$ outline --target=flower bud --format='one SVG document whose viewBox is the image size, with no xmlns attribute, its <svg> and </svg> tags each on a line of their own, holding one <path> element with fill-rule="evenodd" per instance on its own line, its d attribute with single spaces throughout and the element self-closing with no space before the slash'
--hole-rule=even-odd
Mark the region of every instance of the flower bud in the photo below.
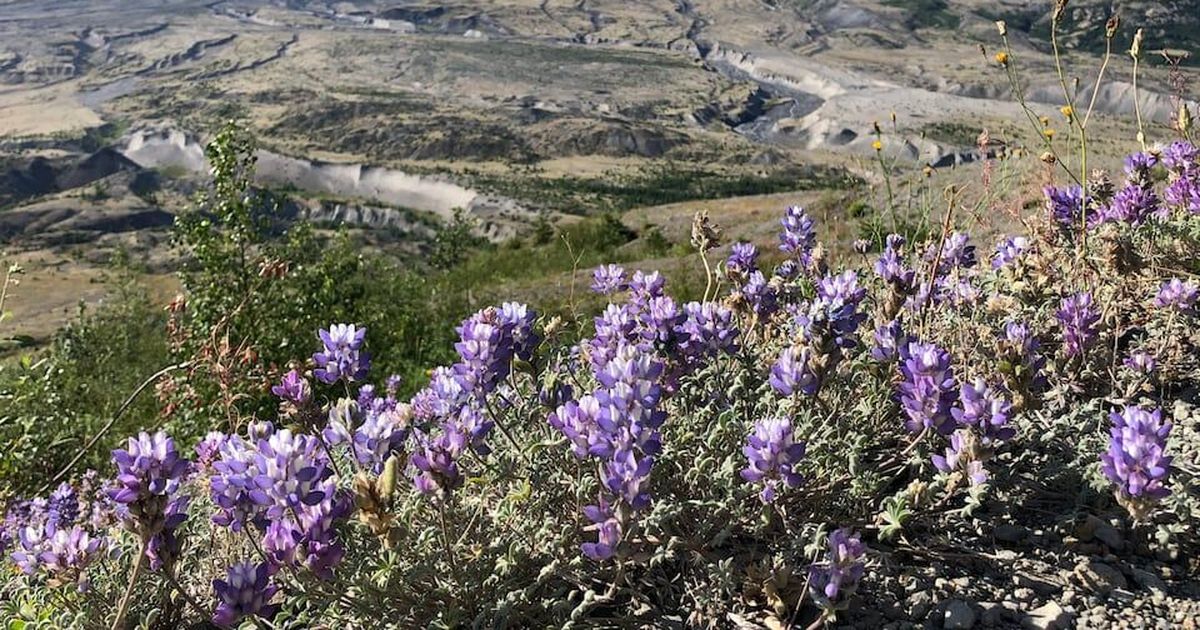
<svg viewBox="0 0 1200 630">
<path fill-rule="evenodd" d="M 1007 37 L 1007 26 L 1005 20 L 996 20 L 995 24 L 1001 37 Z"/>
<path fill-rule="evenodd" d="M 1068 0 L 1056 0 L 1053 12 L 1053 16 L 1052 19 L 1054 23 L 1058 23 L 1063 15 L 1068 4 Z"/>
<path fill-rule="evenodd" d="M 1129 52 L 1132 58 L 1136 60 L 1140 60 L 1142 52 L 1142 47 L 1144 35 L 1143 29 L 1139 28 L 1135 33 Z"/>
<path fill-rule="evenodd" d="M 1119 28 L 1120 20 L 1119 16 L 1114 14 L 1107 20 L 1105 30 L 1105 35 L 1107 39 L 1111 39 L 1114 37 L 1117 30 Z"/>
<path fill-rule="evenodd" d="M 400 457 L 396 454 L 392 454 L 388 459 L 385 464 L 383 472 L 377 482 L 380 496 L 386 502 L 390 502 L 394 494 L 397 483 L 400 465 Z"/>
</svg>

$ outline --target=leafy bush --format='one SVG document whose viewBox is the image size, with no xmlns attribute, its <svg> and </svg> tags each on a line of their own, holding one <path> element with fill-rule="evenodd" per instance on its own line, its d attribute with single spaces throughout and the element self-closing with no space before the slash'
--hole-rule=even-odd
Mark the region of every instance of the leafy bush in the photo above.
<svg viewBox="0 0 1200 630">
<path fill-rule="evenodd" d="M 37 359 L 27 357 L 0 367 L 0 440 L 9 447 L 0 452 L 0 478 L 9 492 L 32 492 L 56 474 L 115 413 L 149 372 L 168 363 L 168 351 L 163 332 L 165 314 L 153 304 L 130 270 L 119 268 L 115 293 L 105 306 L 81 312 L 80 317 L 59 333 L 45 356 Z M 110 430 L 119 435 L 135 432 L 156 414 L 150 397 L 138 398 Z M 86 449 L 78 468 L 100 468 L 109 457 L 104 448 Z"/>
</svg>

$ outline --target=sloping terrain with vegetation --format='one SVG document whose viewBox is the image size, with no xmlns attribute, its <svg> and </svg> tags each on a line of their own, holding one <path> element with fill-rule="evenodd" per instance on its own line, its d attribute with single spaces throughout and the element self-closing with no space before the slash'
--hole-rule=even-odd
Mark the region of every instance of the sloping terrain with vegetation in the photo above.
<svg viewBox="0 0 1200 630">
<path fill-rule="evenodd" d="M 450 5 L 159 1 L 129 11 L 121 26 L 72 31 L 70 43 L 27 41 L 0 58 L 5 128 L 0 230 L 8 251 L 0 283 L 0 563 L 0 617 L 12 628 L 616 627 L 741 628 L 1188 628 L 1200 617 L 1200 151 L 1187 38 L 1163 47 L 1182 24 L 1136 2 L 1114 17 L 1098 4 L 1058 2 L 1046 16 L 1021 3 L 995 7 L 935 2 L 492 2 Z M 21 0 L 0 3 L 0 32 L 112 20 L 107 3 L 52 2 L 44 12 Z M 76 130 L 42 128 L 53 111 Z"/>
</svg>

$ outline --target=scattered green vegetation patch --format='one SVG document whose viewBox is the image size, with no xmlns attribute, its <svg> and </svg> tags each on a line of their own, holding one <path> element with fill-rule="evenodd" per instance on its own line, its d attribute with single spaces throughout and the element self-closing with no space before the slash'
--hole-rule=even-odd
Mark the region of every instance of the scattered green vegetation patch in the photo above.
<svg viewBox="0 0 1200 630">
<path fill-rule="evenodd" d="M 944 0 L 884 0 L 885 5 L 908 10 L 905 19 L 906 26 L 913 29 L 925 28 L 936 29 L 955 29 L 961 24 L 961 17 L 949 9 L 948 3 Z"/>
<path fill-rule="evenodd" d="M 842 189 L 855 186 L 859 180 L 840 169 L 828 167 L 802 166 L 787 167 L 767 172 L 728 172 L 669 163 L 633 173 L 606 174 L 596 177 L 563 176 L 554 178 L 499 176 L 475 172 L 466 173 L 477 186 L 540 206 L 567 213 L 581 215 L 690 201 L 808 190 L 821 188 Z"/>
</svg>

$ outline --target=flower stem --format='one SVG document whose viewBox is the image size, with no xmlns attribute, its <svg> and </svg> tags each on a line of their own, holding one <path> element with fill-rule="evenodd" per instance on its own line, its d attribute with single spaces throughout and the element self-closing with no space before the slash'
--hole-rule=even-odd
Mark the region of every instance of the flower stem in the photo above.
<svg viewBox="0 0 1200 630">
<path fill-rule="evenodd" d="M 112 626 L 112 630 L 119 630 L 123 625 L 133 591 L 145 563 L 145 557 L 148 539 L 144 537 L 138 549 L 137 559 L 130 575 L 129 581 L 123 594 L 118 606 L 117 613 Z"/>
<path fill-rule="evenodd" d="M 168 582 L 184 599 L 200 616 L 201 620 L 205 620 L 211 616 L 183 587 L 178 581 L 172 571 L 163 571 Z"/>
</svg>

